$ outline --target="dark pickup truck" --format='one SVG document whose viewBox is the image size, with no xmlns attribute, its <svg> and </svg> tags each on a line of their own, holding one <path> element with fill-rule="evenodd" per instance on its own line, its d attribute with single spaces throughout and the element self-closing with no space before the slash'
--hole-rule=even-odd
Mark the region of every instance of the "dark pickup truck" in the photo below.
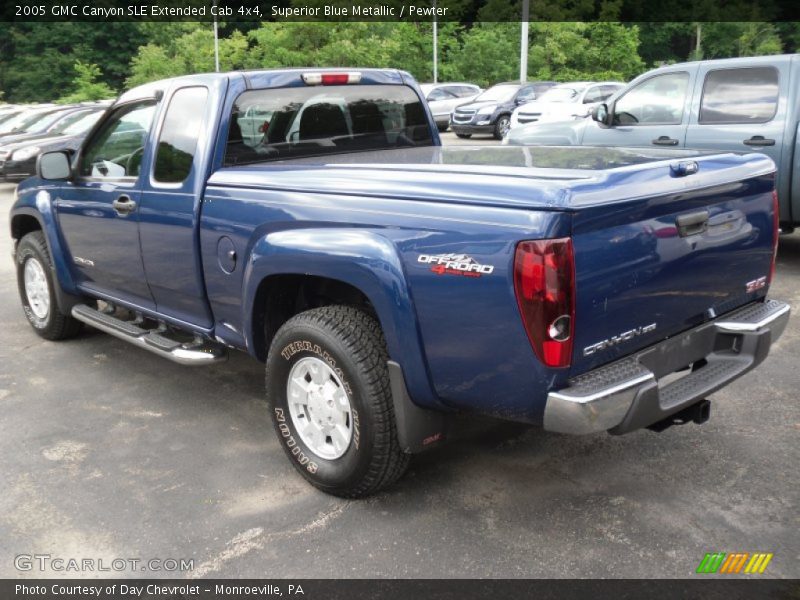
<svg viewBox="0 0 800 600">
<path fill-rule="evenodd" d="M 403 473 L 411 455 L 444 440 L 450 414 L 469 411 L 537 424 L 563 433 L 624 432 L 708 419 L 708 395 L 762 362 L 788 321 L 789 306 L 766 297 L 773 274 L 778 235 L 774 162 L 764 156 L 649 149 L 482 147 L 443 148 L 417 84 L 405 73 L 393 70 L 291 69 L 188 76 L 145 85 L 125 93 L 94 127 L 78 151 L 47 152 L 39 158 L 36 176 L 21 183 L 10 215 L 20 293 L 25 315 L 38 335 L 51 340 L 73 337 L 85 323 L 178 363 L 207 367 L 223 360 L 229 348 L 241 350 L 266 363 L 266 388 L 274 427 L 291 462 L 308 481 L 329 493 L 356 498 L 384 489 Z"/>
</svg>

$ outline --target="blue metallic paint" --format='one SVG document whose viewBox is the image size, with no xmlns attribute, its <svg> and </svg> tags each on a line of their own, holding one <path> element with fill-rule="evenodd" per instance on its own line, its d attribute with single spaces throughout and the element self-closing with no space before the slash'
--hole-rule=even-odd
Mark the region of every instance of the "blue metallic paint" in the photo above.
<svg viewBox="0 0 800 600">
<path fill-rule="evenodd" d="M 253 328 L 256 291 L 265 278 L 285 274 L 306 274 L 336 279 L 357 287 L 370 299 L 383 325 L 391 358 L 401 363 L 412 398 L 422 406 L 470 409 L 520 420 L 540 422 L 547 391 L 562 386 L 568 377 L 636 348 L 619 348 L 586 360 L 577 355 L 572 369 L 546 369 L 536 360 L 524 330 L 514 295 L 512 272 L 515 247 L 520 240 L 575 236 L 577 260 L 578 298 L 576 355 L 584 343 L 636 325 L 636 311 L 670 312 L 669 330 L 690 327 L 703 303 L 701 293 L 689 312 L 654 294 L 723 288 L 727 300 L 737 301 L 727 283 L 761 272 L 769 263 L 769 195 L 774 165 L 760 154 L 743 156 L 595 149 L 466 148 L 454 149 L 429 148 L 333 156 L 222 169 L 231 106 L 245 88 L 299 85 L 299 70 L 290 71 L 194 76 L 144 86 L 123 95 L 122 102 L 159 92 L 167 100 L 178 86 L 205 85 L 213 90 L 208 122 L 189 182 L 177 189 L 160 189 L 151 181 L 142 179 L 143 201 L 139 216 L 145 268 L 161 305 L 152 313 L 256 354 Z M 670 259 L 661 248 L 675 236 L 652 239 L 649 231 L 668 226 L 676 213 L 708 205 L 713 216 L 730 214 L 747 234 L 691 255 L 683 247 Z M 48 234 L 61 287 L 74 293 L 76 272 L 61 241 L 50 204 L 38 208 L 33 197 L 44 187 L 57 194 L 60 187 L 32 179 L 23 183 L 12 214 L 36 214 Z M 464 253 L 495 270 L 479 278 L 438 275 L 416 260 L 420 254 Z M 219 266 L 218 244 L 221 237 L 229 238 L 239 258 L 230 274 Z M 670 164 L 689 155 L 701 165 L 697 174 L 684 180 L 670 175 Z M 364 82 L 401 84 L 410 80 L 398 72 L 364 70 Z M 163 116 L 159 109 L 143 161 L 148 166 Z M 600 298 L 614 298 L 615 305 L 601 304 Z M 638 339 L 636 347 L 654 340 Z"/>
</svg>

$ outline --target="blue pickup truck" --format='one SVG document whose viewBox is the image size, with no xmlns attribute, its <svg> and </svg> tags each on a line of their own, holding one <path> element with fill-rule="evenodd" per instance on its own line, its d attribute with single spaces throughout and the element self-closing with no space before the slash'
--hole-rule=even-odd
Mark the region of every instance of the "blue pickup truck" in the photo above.
<svg viewBox="0 0 800 600">
<path fill-rule="evenodd" d="M 561 433 L 626 432 L 708 419 L 708 395 L 762 362 L 788 321 L 789 306 L 766 297 L 774 270 L 777 241 L 775 163 L 763 154 L 703 153 L 665 149 L 474 147 L 444 148 L 417 84 L 404 71 L 294 69 L 189 76 L 149 84 L 124 93 L 96 125 L 78 150 L 44 153 L 37 163 L 37 176 L 20 183 L 10 217 L 19 290 L 25 316 L 37 334 L 52 341 L 75 336 L 84 323 L 178 363 L 207 367 L 225 359 L 228 349 L 243 350 L 266 364 L 266 391 L 274 427 L 292 464 L 312 484 L 332 494 L 357 498 L 383 489 L 403 474 L 411 455 L 442 442 L 454 412 L 468 411 L 537 424 Z"/>
</svg>

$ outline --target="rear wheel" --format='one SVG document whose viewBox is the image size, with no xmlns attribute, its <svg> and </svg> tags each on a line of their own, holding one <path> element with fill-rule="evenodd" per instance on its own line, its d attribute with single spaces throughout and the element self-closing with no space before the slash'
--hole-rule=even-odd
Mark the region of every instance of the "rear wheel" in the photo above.
<svg viewBox="0 0 800 600">
<path fill-rule="evenodd" d="M 271 345 L 267 362 L 266 388 L 274 426 L 285 452 L 296 469 L 313 485 L 328 493 L 342 497 L 357 498 L 375 493 L 389 486 L 405 472 L 410 457 L 402 452 L 398 441 L 389 382 L 385 342 L 379 325 L 371 316 L 353 307 L 328 306 L 301 313 L 285 323 L 277 333 Z"/>
<path fill-rule="evenodd" d="M 448 130 L 449 126 L 446 122 L 445 124 L 438 123 L 437 126 L 438 131 L 444 133 L 442 132 L 446 132 Z"/>
<path fill-rule="evenodd" d="M 71 316 L 60 311 L 57 303 L 50 256 L 46 244 L 43 232 L 35 231 L 24 236 L 19 242 L 15 256 L 19 292 L 24 312 L 28 321 L 38 335 L 49 340 L 59 340 L 75 336 L 81 329 L 82 324 Z"/>
</svg>

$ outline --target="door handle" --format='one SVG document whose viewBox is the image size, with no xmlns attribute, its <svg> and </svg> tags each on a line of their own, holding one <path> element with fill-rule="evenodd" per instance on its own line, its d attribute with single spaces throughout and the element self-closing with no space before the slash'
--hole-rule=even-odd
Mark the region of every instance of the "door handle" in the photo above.
<svg viewBox="0 0 800 600">
<path fill-rule="evenodd" d="M 675 146 L 679 144 L 679 140 L 672 138 L 668 136 L 661 136 L 656 139 L 652 139 L 652 144 L 656 145 L 667 146 Z"/>
<path fill-rule="evenodd" d="M 137 205 L 129 196 L 122 194 L 112 202 L 112 206 L 116 213 L 121 216 L 126 216 L 135 210 Z"/>
<path fill-rule="evenodd" d="M 775 146 L 775 140 L 773 139 L 766 138 L 763 136 L 758 135 L 742 141 L 744 144 L 750 146 L 764 147 L 765 146 Z"/>
<path fill-rule="evenodd" d="M 676 219 L 676 225 L 680 237 L 687 237 L 693 235 L 704 233 L 708 229 L 709 214 L 708 210 L 702 210 L 696 212 L 680 215 Z"/>
</svg>

